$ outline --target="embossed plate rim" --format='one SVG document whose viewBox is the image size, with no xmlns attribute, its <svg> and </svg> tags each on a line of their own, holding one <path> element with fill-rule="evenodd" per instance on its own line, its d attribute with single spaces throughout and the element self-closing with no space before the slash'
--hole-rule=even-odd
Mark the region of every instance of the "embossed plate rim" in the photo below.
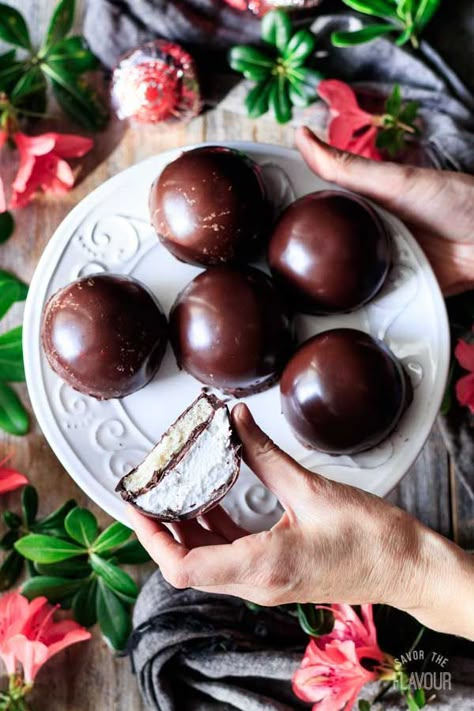
<svg viewBox="0 0 474 711">
<path fill-rule="evenodd" d="M 91 474 L 71 446 L 65 439 L 51 411 L 45 409 L 46 387 L 42 377 L 39 341 L 41 309 L 51 280 L 54 276 L 61 257 L 68 246 L 71 232 L 84 222 L 92 209 L 112 194 L 117 187 L 126 183 L 128 175 L 157 160 L 169 162 L 184 150 L 205 145 L 216 145 L 217 142 L 204 142 L 174 149 L 149 157 L 117 174 L 95 189 L 73 208 L 55 231 L 44 251 L 32 280 L 25 309 L 24 336 L 25 371 L 31 402 L 39 424 L 52 449 L 66 470 L 85 493 L 112 516 L 126 522 L 126 517 L 123 504 L 108 488 Z M 417 260 L 428 284 L 435 311 L 439 317 L 438 340 L 439 361 L 437 365 L 438 376 L 425 418 L 422 424 L 423 442 L 427 438 L 441 403 L 449 366 L 449 331 L 445 305 L 435 277 L 427 260 L 418 244 L 406 227 L 395 217 L 380 207 L 375 206 L 393 228 L 401 230 Z M 217 144 L 256 154 L 267 159 L 291 160 L 301 159 L 295 150 L 270 144 L 241 141 L 222 141 Z M 376 494 L 384 496 L 397 484 L 414 460 L 413 456 L 406 455 L 400 462 L 401 471 L 384 480 L 384 485 L 379 487 Z M 318 177 L 318 183 L 333 187 Z"/>
</svg>

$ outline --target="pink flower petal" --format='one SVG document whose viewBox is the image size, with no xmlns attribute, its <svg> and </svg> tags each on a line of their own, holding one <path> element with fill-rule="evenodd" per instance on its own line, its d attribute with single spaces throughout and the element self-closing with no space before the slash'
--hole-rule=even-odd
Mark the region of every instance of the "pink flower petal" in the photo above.
<svg viewBox="0 0 474 711">
<path fill-rule="evenodd" d="M 330 122 L 328 128 L 328 141 L 330 145 L 342 150 L 346 150 L 352 139 L 354 133 L 364 127 L 371 125 L 364 116 L 343 114 L 334 117 Z"/>
<path fill-rule="evenodd" d="M 6 211 L 7 210 L 7 206 L 4 188 L 3 181 L 0 176 L 0 213 L 2 213 Z"/>
<path fill-rule="evenodd" d="M 50 658 L 70 645 L 83 641 L 89 640 L 91 637 L 91 633 L 77 624 L 76 628 L 66 633 L 64 637 L 56 642 L 52 643 L 48 646 L 48 658 Z"/>
<path fill-rule="evenodd" d="M 46 133 L 38 136 L 29 136 L 20 132 L 13 134 L 13 138 L 20 152 L 33 156 L 40 156 L 48 154 L 54 150 L 55 142 L 54 134 L 50 133 Z"/>
<path fill-rule="evenodd" d="M 348 145 L 346 150 L 357 155 L 373 160 L 382 161 L 382 157 L 376 146 L 377 130 L 375 126 L 370 128 L 361 135 L 354 138 Z"/>
<path fill-rule="evenodd" d="M 41 667 L 48 659 L 48 648 L 40 642 L 28 640 L 24 635 L 15 635 L 4 643 L 4 653 L 13 655 L 17 662 L 21 663 L 23 668 L 25 681 L 29 683 L 33 681 L 37 673 Z"/>
<path fill-rule="evenodd" d="M 54 153 L 63 158 L 69 158 L 82 157 L 91 150 L 94 144 L 93 139 L 71 134 L 65 134 L 53 133 L 48 135 L 54 136 L 55 144 Z"/>
<path fill-rule="evenodd" d="M 12 491 L 28 483 L 28 478 L 24 475 L 14 469 L 0 466 L 0 494 Z"/>
<path fill-rule="evenodd" d="M 15 591 L 6 593 L 0 597 L 0 642 L 3 642 L 7 637 L 20 631 L 24 620 L 28 616 L 29 605 L 27 599 L 22 595 Z"/>
<path fill-rule="evenodd" d="M 457 360 L 461 367 L 468 371 L 474 372 L 474 343 L 469 344 L 464 339 L 459 339 L 455 350 L 454 354 Z"/>
<path fill-rule="evenodd" d="M 350 86 L 343 82 L 338 80 L 324 80 L 319 83 L 317 90 L 320 97 L 329 105 L 331 109 L 339 113 L 343 113 L 351 110 L 364 112 L 359 108 L 355 93 Z"/>
<path fill-rule="evenodd" d="M 4 145 L 8 138 L 8 133 L 5 131 L 0 131 L 0 149 Z"/>
<path fill-rule="evenodd" d="M 470 373 L 457 381 L 456 386 L 456 395 L 459 402 L 462 406 L 467 406 L 474 415 L 474 373 Z"/>
</svg>

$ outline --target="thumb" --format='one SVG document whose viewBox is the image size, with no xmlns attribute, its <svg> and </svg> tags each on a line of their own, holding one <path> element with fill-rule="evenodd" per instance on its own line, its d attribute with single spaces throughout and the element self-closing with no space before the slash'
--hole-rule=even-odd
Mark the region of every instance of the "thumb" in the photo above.
<svg viewBox="0 0 474 711">
<path fill-rule="evenodd" d="M 289 508 L 292 502 L 297 501 L 306 489 L 307 476 L 316 476 L 310 474 L 287 454 L 277 447 L 271 439 L 259 428 L 246 405 L 238 404 L 232 409 L 232 418 L 243 446 L 243 457 L 248 466 L 258 477 L 277 497 L 285 508 Z"/>
<path fill-rule="evenodd" d="M 324 179 L 375 200 L 381 205 L 396 213 L 407 222 L 436 230 L 439 225 L 438 209 L 433 210 L 433 204 L 443 189 L 443 177 L 435 170 L 375 161 L 333 148 L 320 139 L 307 127 L 300 127 L 296 133 L 296 144 L 305 161 L 311 170 Z M 430 205 L 429 210 L 425 209 L 425 205 Z M 443 174 L 446 182 L 446 173 Z"/>
</svg>

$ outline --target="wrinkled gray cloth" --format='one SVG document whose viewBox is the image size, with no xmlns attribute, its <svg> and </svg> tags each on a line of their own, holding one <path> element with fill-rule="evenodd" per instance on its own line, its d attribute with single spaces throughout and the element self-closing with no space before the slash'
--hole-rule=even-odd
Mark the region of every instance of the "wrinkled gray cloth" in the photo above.
<svg viewBox="0 0 474 711">
<path fill-rule="evenodd" d="M 158 570 L 142 589 L 134 611 L 134 631 L 129 644 L 133 667 L 146 702 L 159 711 L 266 711 L 289 711 L 308 708 L 292 695 L 290 681 L 299 664 L 307 639 L 294 619 L 281 612 L 269 610 L 255 615 L 237 598 L 200 593 L 193 590 L 176 590 L 166 583 Z"/>
<path fill-rule="evenodd" d="M 309 708 L 292 693 L 290 681 L 301 660 L 308 638 L 302 632 L 295 618 L 275 608 L 252 613 L 239 599 L 189 590 L 177 590 L 168 585 L 157 570 L 142 589 L 134 611 L 134 631 L 128 645 L 132 664 L 146 703 L 158 711 L 298 711 Z M 470 684 L 474 676 L 474 660 L 454 658 L 450 653 L 449 669 L 452 676 L 452 688 L 438 693 L 436 703 L 431 707 L 439 711 L 472 711 L 474 698 Z M 398 692 L 384 696 L 383 708 L 388 711 L 406 708 Z M 380 688 L 373 684 L 363 689 L 364 698 L 373 699 Z M 437 646 L 426 648 L 440 651 Z"/>
</svg>

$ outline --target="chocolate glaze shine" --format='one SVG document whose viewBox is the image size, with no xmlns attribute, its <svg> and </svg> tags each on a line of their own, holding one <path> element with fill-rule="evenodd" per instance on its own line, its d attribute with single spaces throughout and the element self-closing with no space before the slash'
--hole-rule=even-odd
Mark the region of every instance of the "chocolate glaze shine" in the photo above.
<svg viewBox="0 0 474 711">
<path fill-rule="evenodd" d="M 253 257 L 262 246 L 263 237 L 267 235 L 270 215 L 263 182 L 257 165 L 243 154 L 225 147 L 213 146 L 188 150 L 167 166 L 152 186 L 150 196 L 151 219 L 160 240 L 173 255 L 182 261 L 197 265 L 208 266 L 245 261 Z"/>
<path fill-rule="evenodd" d="M 158 303 L 147 288 L 132 278 L 100 274 L 80 279 L 59 290 L 47 303 L 43 312 L 41 335 L 44 352 L 52 369 L 68 384 L 78 391 L 99 399 L 107 399 L 129 395 L 147 384 L 157 372 L 163 357 L 167 340 L 167 326 L 166 319 Z"/>
<path fill-rule="evenodd" d="M 295 435 L 305 446 L 331 454 L 354 454 L 371 448 L 382 442 L 393 430 L 412 398 L 411 384 L 399 361 L 383 343 L 362 332 L 351 329 L 336 329 L 318 334 L 307 341 L 296 351 L 284 370 L 280 383 L 282 410 Z"/>
<path fill-rule="evenodd" d="M 293 338 L 292 322 L 285 306 L 270 277 L 257 269 L 252 268 L 238 269 L 227 265 L 210 269 L 198 275 L 179 295 L 170 313 L 170 336 L 179 366 L 203 383 L 238 397 L 262 391 L 275 383 L 292 350 Z"/>
<path fill-rule="evenodd" d="M 304 196 L 293 203 L 287 208 L 277 223 L 270 240 L 268 254 L 269 262 L 274 278 L 285 291 L 297 310 L 313 314 L 327 314 L 354 310 L 373 298 L 385 281 L 391 263 L 391 246 L 388 233 L 383 222 L 374 209 L 361 198 L 338 191 L 321 191 Z"/>
</svg>

